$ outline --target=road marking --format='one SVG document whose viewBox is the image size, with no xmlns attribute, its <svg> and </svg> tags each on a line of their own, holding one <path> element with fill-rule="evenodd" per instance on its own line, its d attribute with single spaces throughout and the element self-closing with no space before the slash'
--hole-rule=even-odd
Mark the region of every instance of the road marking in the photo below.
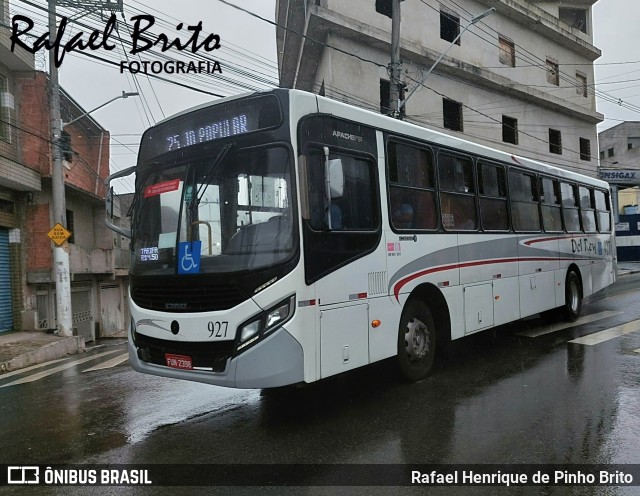
<svg viewBox="0 0 640 496">
<path fill-rule="evenodd" d="M 86 362 L 108 355 L 121 352 L 120 350 L 115 350 L 94 355 L 67 363 L 39 373 L 32 375 L 26 377 L 0 386 L 2 388 L 25 383 L 33 382 L 53 374 Z"/>
<path fill-rule="evenodd" d="M 124 354 L 119 356 L 83 371 L 83 373 L 94 371 L 101 370 L 114 367 L 128 360 L 129 358 L 128 352 Z"/>
<path fill-rule="evenodd" d="M 516 334 L 518 335 L 532 338 L 555 332 L 580 325 L 593 322 L 624 313 L 625 312 L 604 311 L 583 317 L 574 322 L 556 323 L 558 324 L 547 325 L 542 327 L 521 332 Z"/>
<path fill-rule="evenodd" d="M 638 350 L 634 350 L 634 352 L 640 354 L 640 349 L 636 349 Z"/>
<path fill-rule="evenodd" d="M 64 359 L 59 359 L 35 365 L 0 375 L 0 380 L 3 380 L 9 377 L 13 376 L 43 367 L 69 359 L 67 358 L 62 358 Z"/>
<path fill-rule="evenodd" d="M 611 339 L 624 335 L 635 332 L 640 330 L 640 319 L 599 332 L 597 332 L 568 342 L 571 343 L 586 345 L 596 345 Z"/>
</svg>

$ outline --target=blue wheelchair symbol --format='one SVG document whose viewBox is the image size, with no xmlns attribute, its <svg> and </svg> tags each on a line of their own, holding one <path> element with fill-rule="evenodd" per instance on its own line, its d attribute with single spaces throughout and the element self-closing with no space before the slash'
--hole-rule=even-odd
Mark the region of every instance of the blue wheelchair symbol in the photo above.
<svg viewBox="0 0 640 496">
<path fill-rule="evenodd" d="M 199 273 L 200 269 L 201 241 L 195 241 L 191 242 L 183 242 L 179 243 L 178 264 L 178 274 L 192 274 Z"/>
</svg>

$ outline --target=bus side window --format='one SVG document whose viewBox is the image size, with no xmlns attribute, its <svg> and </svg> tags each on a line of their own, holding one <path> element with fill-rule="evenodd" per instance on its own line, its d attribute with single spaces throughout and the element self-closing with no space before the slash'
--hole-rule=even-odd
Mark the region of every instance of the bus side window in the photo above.
<svg viewBox="0 0 640 496">
<path fill-rule="evenodd" d="M 542 214 L 543 226 L 546 232 L 559 232 L 563 231 L 561 213 L 561 201 L 560 186 L 558 181 L 542 177 L 540 181 L 541 210 Z"/>
<path fill-rule="evenodd" d="M 578 206 L 578 195 L 577 186 L 563 182 L 561 184 L 561 192 L 562 210 L 565 228 L 568 233 L 575 233 L 581 231 Z"/>
<path fill-rule="evenodd" d="M 527 174 L 513 169 L 509 173 L 509 191 L 511 204 L 512 222 L 514 230 L 518 232 L 540 231 L 540 218 L 538 204 L 539 198 L 536 177 L 531 174 Z"/>
<path fill-rule="evenodd" d="M 389 204 L 390 224 L 396 229 L 437 229 L 437 223 L 433 156 L 430 150 L 402 143 L 391 142 L 388 145 L 387 151 L 389 171 Z"/>
<path fill-rule="evenodd" d="M 597 215 L 598 231 L 602 233 L 609 232 L 611 231 L 611 221 L 610 210 L 609 195 L 606 191 L 595 190 L 595 203 Z"/>
<path fill-rule="evenodd" d="M 468 158 L 441 153 L 438 157 L 438 172 L 440 183 L 440 194 L 442 213 L 442 223 L 446 230 L 476 230 L 478 225 L 475 198 L 475 183 L 473 173 L 473 162 Z"/>
<path fill-rule="evenodd" d="M 480 163 L 478 166 L 479 200 L 481 221 L 483 229 L 487 231 L 509 231 L 509 222 L 507 206 L 507 194 L 506 175 L 504 167 L 490 164 Z"/>
<path fill-rule="evenodd" d="M 596 232 L 595 212 L 593 194 L 593 189 L 581 186 L 579 188 L 581 218 L 583 231 L 586 233 L 592 233 Z"/>
<path fill-rule="evenodd" d="M 328 230 L 331 224 L 331 231 L 351 231 L 372 230 L 376 228 L 378 222 L 374 200 L 373 188 L 375 183 L 372 163 L 363 159 L 346 155 L 332 153 L 329 158 L 333 160 L 340 159 L 344 176 L 344 189 L 341 197 L 326 199 L 326 181 L 324 167 L 324 155 L 319 151 L 314 150 L 307 157 L 307 169 L 309 197 L 309 226 L 316 231 Z"/>
</svg>

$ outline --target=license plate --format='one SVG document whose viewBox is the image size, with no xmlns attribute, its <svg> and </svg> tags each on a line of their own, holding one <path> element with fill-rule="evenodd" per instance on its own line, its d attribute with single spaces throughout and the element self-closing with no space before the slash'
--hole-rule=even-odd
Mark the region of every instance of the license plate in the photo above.
<svg viewBox="0 0 640 496">
<path fill-rule="evenodd" d="M 189 356 L 169 354 L 165 354 L 166 363 L 168 367 L 179 369 L 189 370 L 193 369 L 192 360 Z"/>
</svg>

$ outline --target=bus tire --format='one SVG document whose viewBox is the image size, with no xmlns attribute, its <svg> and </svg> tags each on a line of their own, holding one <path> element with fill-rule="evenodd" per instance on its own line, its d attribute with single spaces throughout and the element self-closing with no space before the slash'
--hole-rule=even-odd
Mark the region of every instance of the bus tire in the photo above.
<svg viewBox="0 0 640 496">
<path fill-rule="evenodd" d="M 432 314 L 427 304 L 417 299 L 412 299 L 407 302 L 402 313 L 398 334 L 398 362 L 402 375 L 411 382 L 416 382 L 426 377 L 431 370 L 434 362 L 436 342 L 436 329 Z"/>
<path fill-rule="evenodd" d="M 570 271 L 567 275 L 565 289 L 565 303 L 562 309 L 562 316 L 564 321 L 574 322 L 579 318 L 582 310 L 582 291 L 580 279 L 578 275 L 575 271 Z"/>
</svg>

